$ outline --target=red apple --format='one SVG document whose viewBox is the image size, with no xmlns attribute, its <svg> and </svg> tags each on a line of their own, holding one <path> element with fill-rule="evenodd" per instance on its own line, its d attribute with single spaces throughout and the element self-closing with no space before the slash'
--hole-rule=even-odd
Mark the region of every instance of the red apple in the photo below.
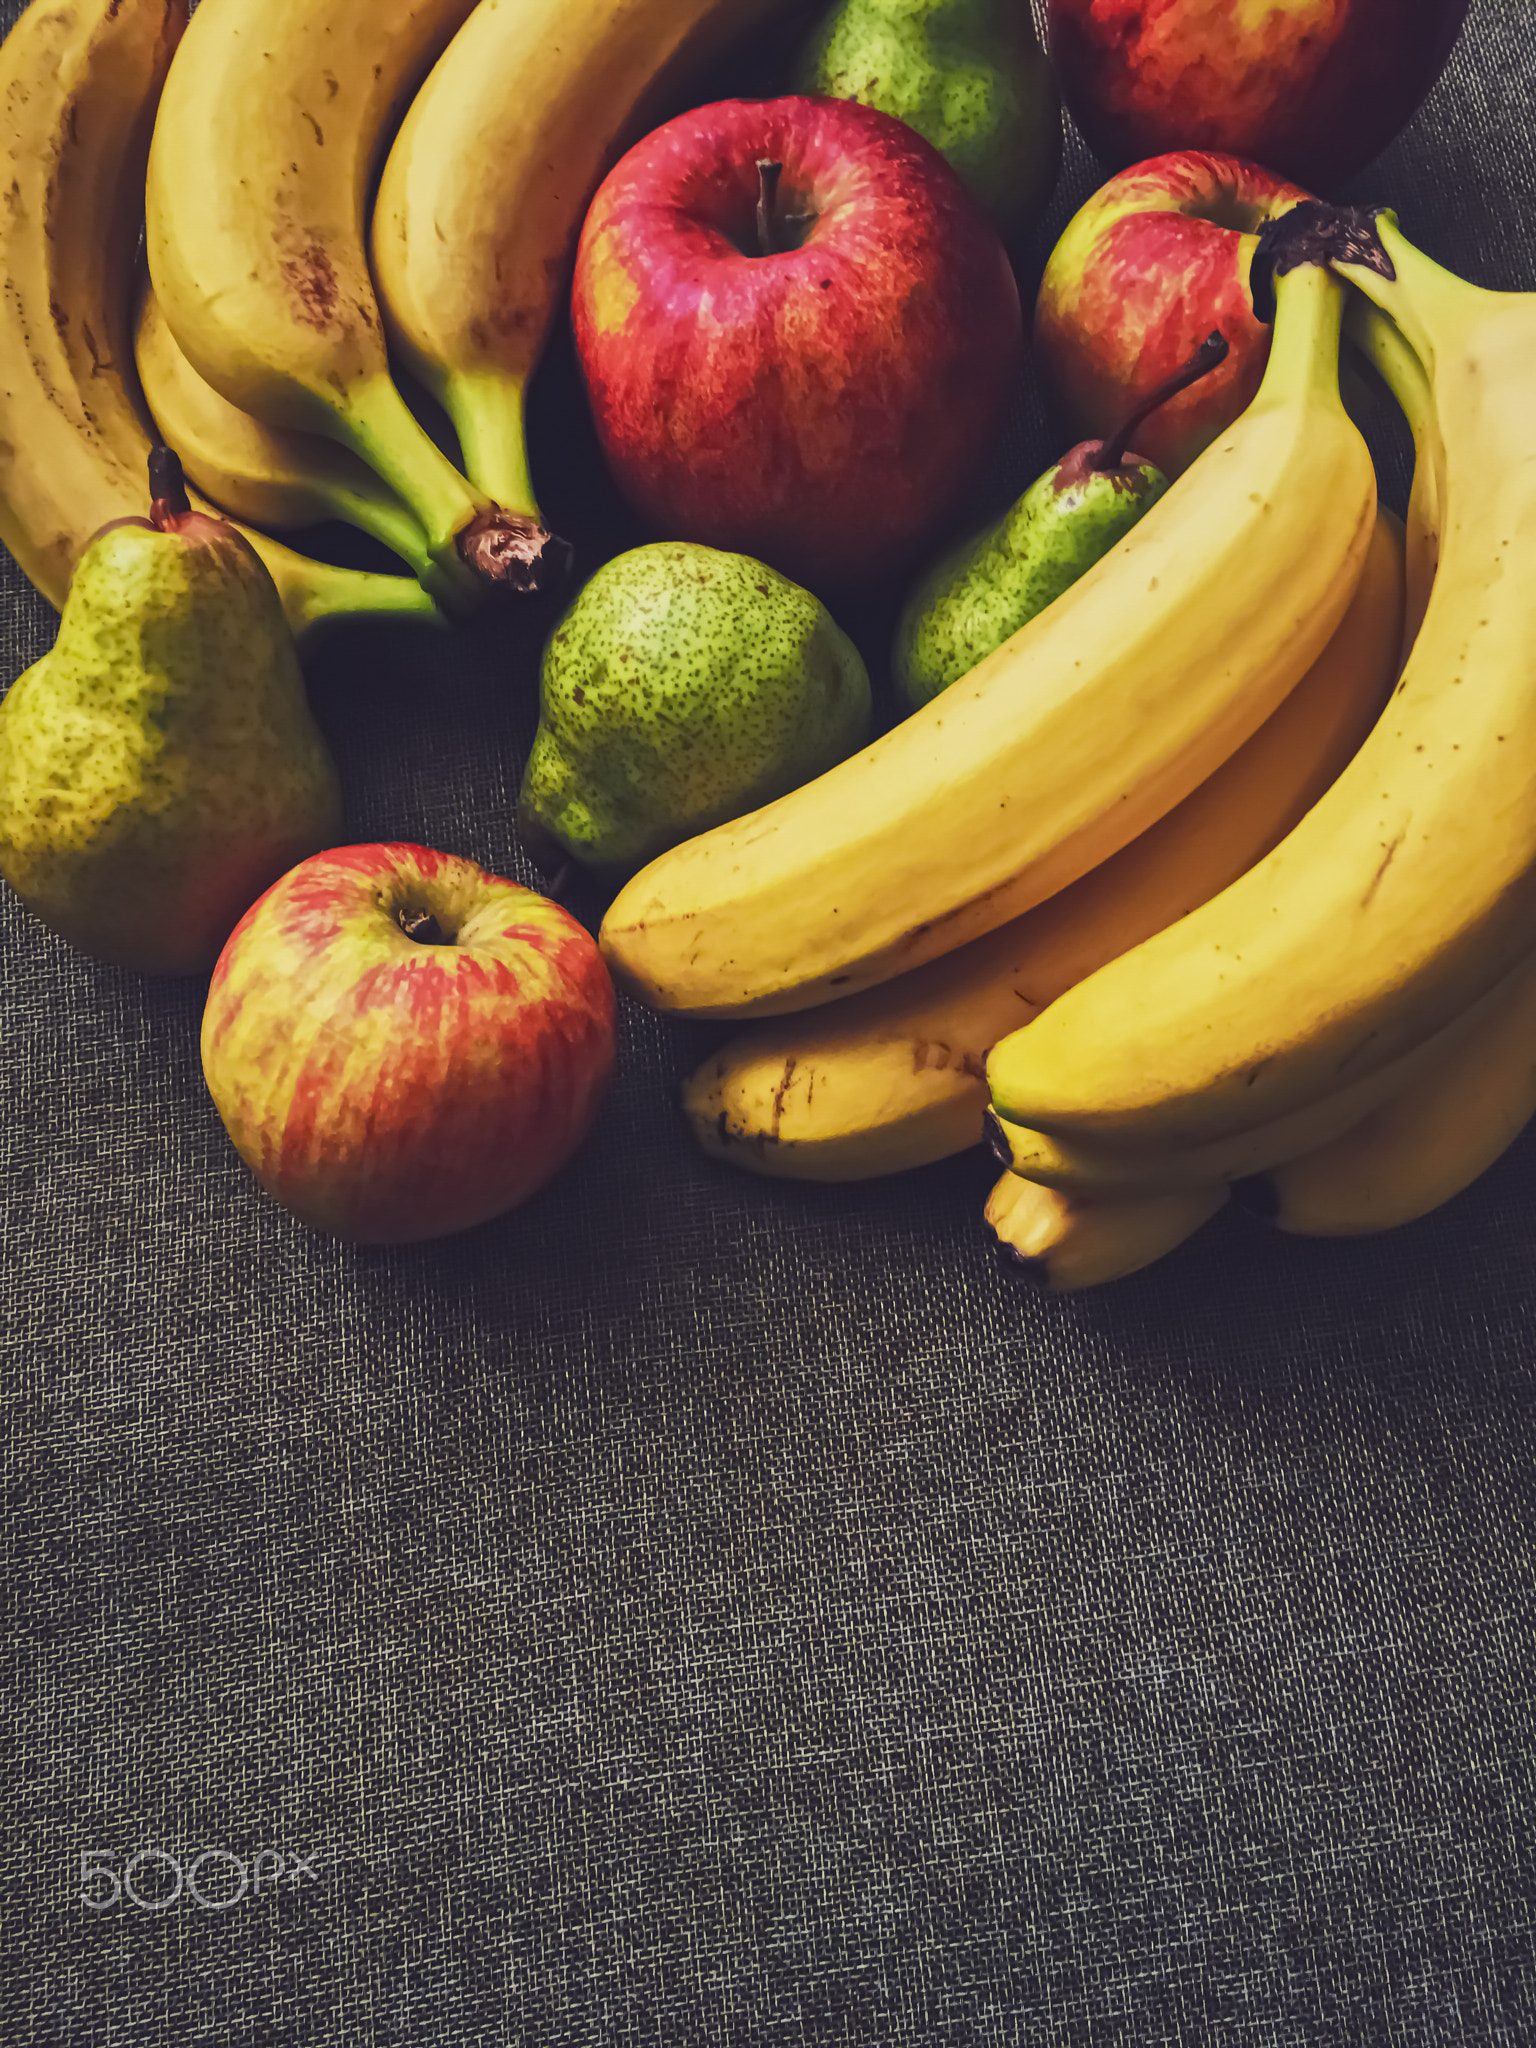
<svg viewBox="0 0 1536 2048">
<path fill-rule="evenodd" d="M 988 456 L 1022 368 L 1024 332 L 1016 285 L 1002 242 L 946 160 L 902 121 L 853 101 L 794 96 L 720 102 L 688 111 L 645 137 L 620 160 L 599 188 L 581 231 L 573 289 L 574 332 L 599 438 L 617 482 L 657 533 L 759 558 L 813 590 L 896 572 L 919 556 L 961 501 Z"/>
<path fill-rule="evenodd" d="M 1065 99 L 1093 151 L 1110 167 L 1173 149 L 1205 149 L 1245 156 L 1324 192 L 1365 166 L 1403 127 L 1443 69 L 1464 17 L 1468 0 L 1079 0 L 1077 0 L 1048 0 L 1048 49 Z"/>
<path fill-rule="evenodd" d="M 1249 405 L 1268 359 L 1270 331 L 1253 313 L 1248 276 L 1261 225 L 1308 195 L 1268 172 L 1231 158 L 1187 150 L 1138 163 L 1101 186 L 1070 221 L 1048 260 L 1037 299 L 1034 332 L 1037 360 L 1074 437 L 1102 439 L 1112 433 L 1138 402 L 1178 369 L 1208 333 L 1219 328 L 1230 347 L 1223 365 L 1151 415 L 1135 432 L 1136 449 L 1175 477 Z"/>
<path fill-rule="evenodd" d="M 363 1242 L 407 1242 L 445 1235 L 494 1217 L 532 1195 L 575 1153 L 595 1117 L 615 1056 L 614 994 L 594 940 L 558 905 L 465 859 L 406 844 L 372 844 L 330 850 L 302 862 L 271 887 L 241 918 L 215 965 L 202 1027 L 202 1059 L 208 1087 L 235 1146 L 269 1192 L 314 1228 Z"/>
</svg>

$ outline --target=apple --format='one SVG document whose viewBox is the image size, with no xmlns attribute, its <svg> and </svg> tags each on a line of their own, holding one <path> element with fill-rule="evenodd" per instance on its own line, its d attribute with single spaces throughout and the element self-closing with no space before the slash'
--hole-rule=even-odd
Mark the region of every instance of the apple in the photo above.
<svg viewBox="0 0 1536 2048">
<path fill-rule="evenodd" d="M 235 1146 L 265 1188 L 309 1226 L 360 1242 L 409 1242 L 450 1234 L 494 1217 L 534 1194 L 577 1150 L 596 1116 L 615 1058 L 615 1002 L 611 980 L 592 937 L 560 906 L 463 858 L 409 844 L 354 845 L 317 854 L 285 874 L 243 915 L 215 964 L 201 1029 L 206 1084 Z"/>
<path fill-rule="evenodd" d="M 1112 168 L 1175 148 L 1207 149 L 1253 159 L 1324 193 L 1355 174 L 1399 132 L 1437 79 L 1460 29 L 1468 0 L 1047 0 L 1048 49 L 1065 100 L 1094 153 Z"/>
<path fill-rule="evenodd" d="M 721 101 L 687 111 L 641 139 L 612 169 L 596 193 L 580 234 L 572 294 L 574 335 L 598 436 L 613 477 L 656 534 L 761 559 L 813 591 L 867 581 L 913 563 L 960 505 L 989 455 L 1024 366 L 1024 327 L 1015 280 L 1001 239 L 939 151 L 893 116 L 850 100 L 798 95 Z"/>
<path fill-rule="evenodd" d="M 1250 162 L 1199 151 L 1181 151 L 1150 159 L 1112 177 L 1080 208 L 1056 243 L 1044 271 L 1035 309 L 1034 344 L 1042 375 L 1076 439 L 1110 436 L 1139 402 L 1180 367 L 1209 332 L 1220 330 L 1230 351 L 1220 367 L 1149 416 L 1135 433 L 1135 449 L 1172 477 L 1180 473 L 1252 402 L 1268 359 L 1271 332 L 1253 313 L 1248 277 L 1260 227 L 1309 195 Z"/>
</svg>

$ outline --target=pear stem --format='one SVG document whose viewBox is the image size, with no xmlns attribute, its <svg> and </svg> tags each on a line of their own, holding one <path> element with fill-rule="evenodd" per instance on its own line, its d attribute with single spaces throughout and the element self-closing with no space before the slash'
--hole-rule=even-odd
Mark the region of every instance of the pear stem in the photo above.
<svg viewBox="0 0 1536 2048">
<path fill-rule="evenodd" d="M 1213 330 L 1192 354 L 1182 367 L 1145 397 L 1122 422 L 1118 430 L 1102 443 L 1098 453 L 1089 466 L 1097 472 L 1122 466 L 1132 436 L 1150 414 L 1218 366 L 1229 354 L 1229 345 L 1220 330 Z"/>
<path fill-rule="evenodd" d="M 151 522 L 158 530 L 167 531 L 172 520 L 186 516 L 191 510 L 181 463 L 175 452 L 167 446 L 157 445 L 151 449 L 148 459 L 148 476 L 152 503 L 150 515 Z"/>
<path fill-rule="evenodd" d="M 778 186 L 783 167 L 782 163 L 769 160 L 757 160 L 755 166 L 758 174 L 759 190 L 756 212 L 756 226 L 760 255 L 768 256 L 779 252 L 775 229 L 774 210 Z"/>
</svg>

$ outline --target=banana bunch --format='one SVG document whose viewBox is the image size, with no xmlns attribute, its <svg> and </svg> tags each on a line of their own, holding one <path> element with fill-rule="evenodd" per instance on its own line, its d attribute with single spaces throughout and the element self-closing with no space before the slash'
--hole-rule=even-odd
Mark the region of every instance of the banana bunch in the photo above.
<svg viewBox="0 0 1536 2048">
<path fill-rule="evenodd" d="M 1006 1165 L 1056 1198 L 1050 1225 L 1028 1219 L 1021 1249 L 1049 1231 L 1075 1242 L 1069 1212 L 1099 1203 L 1095 1257 L 1122 1213 L 1127 1257 L 1134 1257 L 1131 1206 L 1163 1203 L 1168 1223 L 1193 1189 L 1235 1187 L 1241 1201 L 1289 1232 L 1336 1236 L 1385 1229 L 1423 1215 L 1471 1182 L 1511 1143 L 1536 1109 L 1536 597 L 1524 568 L 1536 534 L 1536 296 L 1477 289 L 1429 261 L 1384 211 L 1375 218 L 1376 260 L 1356 250 L 1333 260 L 1366 300 L 1350 325 L 1415 425 L 1417 456 L 1408 534 L 1409 653 L 1391 702 L 1352 762 L 1277 848 L 1200 909 L 1103 966 L 994 1047 L 988 1061 L 995 1143 Z M 1009 1229 L 1006 1189 L 996 1197 L 1002 1237 Z"/>
<path fill-rule="evenodd" d="M 8 116 L 0 141 L 0 182 L 10 199 L 0 211 L 0 270 L 7 284 L 0 304 L 0 537 L 43 596 L 61 608 L 75 562 L 92 534 L 110 518 L 142 515 L 148 510 L 147 464 L 154 434 L 133 375 L 133 273 L 145 169 L 157 102 L 186 20 L 186 0 L 80 0 L 68 7 L 35 0 L 0 47 L 0 95 Z M 345 570 L 304 557 L 254 529 L 246 531 L 276 583 L 290 624 L 299 636 L 336 619 L 385 615 L 437 621 L 437 610 L 419 585 L 409 579 Z"/>
<path fill-rule="evenodd" d="M 432 620 L 474 607 L 489 585 L 534 590 L 564 573 L 571 551 L 542 526 L 522 442 L 524 393 L 556 307 L 589 194 L 662 91 L 784 0 L 286 0 L 203 0 L 190 21 L 187 0 L 35 0 L 0 50 L 8 123 L 0 154 L 12 201 L 0 219 L 0 260 L 9 286 L 0 310 L 0 534 L 38 588 L 60 605 L 82 545 L 105 520 L 146 510 L 145 465 L 153 438 L 168 441 L 205 499 L 237 520 L 268 563 L 296 631 L 345 615 L 398 614 Z M 266 536 L 340 517 L 399 554 L 414 578 L 360 575 L 308 559 Z M 391 347 L 430 395 L 408 404 L 390 370 Z M 135 250 L 142 215 L 149 277 L 134 284 Z"/>
</svg>

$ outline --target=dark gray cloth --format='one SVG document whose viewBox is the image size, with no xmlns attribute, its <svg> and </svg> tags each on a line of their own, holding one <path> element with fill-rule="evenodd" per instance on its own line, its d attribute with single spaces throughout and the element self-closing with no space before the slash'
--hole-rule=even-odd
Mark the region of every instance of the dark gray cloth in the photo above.
<svg viewBox="0 0 1536 2048">
<path fill-rule="evenodd" d="M 8 1781 L 0 2041 L 107 2048 L 654 2043 L 1511 2043 L 1535 2041 L 1532 1526 L 1536 1136 L 1429 1221 L 1359 1244 L 1286 1241 L 1234 1212 L 1146 1275 L 1083 1298 L 1038 1299 L 994 1266 L 978 1218 L 994 1169 L 980 1153 L 893 1181 L 830 1190 L 754 1182 L 696 1157 L 674 1106 L 677 1079 L 714 1034 L 663 1025 L 626 1003 L 618 1085 L 579 1162 L 527 1209 L 461 1238 L 409 1251 L 351 1250 L 308 1234 L 254 1189 L 201 1084 L 198 985 L 153 985 L 70 954 L 0 894 L 0 1289 L 7 1412 Z M 343 770 L 351 836 L 415 839 L 532 881 L 513 843 L 512 804 L 532 722 L 538 627 L 481 621 L 447 645 L 359 630 L 314 664 L 313 695 Z M 1526 0 L 1481 0 L 1431 104 L 1352 192 L 1391 201 L 1422 246 L 1487 284 L 1536 288 L 1536 14 Z M 588 568 L 629 533 L 602 487 L 562 341 L 535 393 L 535 474 Z M 7 680 L 48 646 L 53 616 L 7 565 L 0 647 Z M 982 496 L 1011 495 L 1060 447 L 1028 398 Z M 1021 259 L 1027 282 L 1099 173 L 1074 143 L 1051 214 Z M 1403 500 L 1403 441 L 1377 418 L 1388 495 Z M 848 620 L 879 664 L 889 594 Z M 261 1892 L 227 1902 L 260 1851 Z M 196 1885 L 163 1911 L 175 1859 Z"/>
</svg>

